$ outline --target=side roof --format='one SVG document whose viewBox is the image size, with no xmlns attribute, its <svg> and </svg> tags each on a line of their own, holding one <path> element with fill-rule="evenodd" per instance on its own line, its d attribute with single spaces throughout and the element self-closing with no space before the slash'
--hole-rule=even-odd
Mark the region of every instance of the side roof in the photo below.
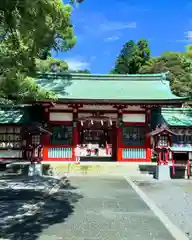
<svg viewBox="0 0 192 240">
<path fill-rule="evenodd" d="M 36 107 L 32 105 L 17 105 L 13 106 L 9 105 L 0 105 L 0 125 L 6 124 L 4 125 L 25 124 L 31 124 L 35 122 L 40 122 L 44 121 L 44 109 L 42 106 L 38 106 Z"/>
<path fill-rule="evenodd" d="M 43 88 L 47 90 L 51 91 L 55 93 L 58 100 L 68 100 L 72 101 L 79 100 L 84 101 L 89 100 L 98 101 L 135 102 L 184 102 L 187 98 L 178 97 L 172 93 L 169 84 L 166 73 L 156 74 L 140 74 L 136 75 L 106 74 L 72 74 L 68 73 L 64 74 L 58 73 L 48 73 L 46 74 L 40 74 L 36 80 L 37 84 Z"/>
<path fill-rule="evenodd" d="M 23 124 L 29 121 L 29 117 L 27 109 L 24 107 L 15 107 L 3 106 L 5 107 L 0 107 L 0 124 L 5 124 L 9 125 L 14 124 Z"/>
<path fill-rule="evenodd" d="M 162 108 L 161 111 L 161 113 L 163 120 L 166 124 L 170 126 L 187 127 L 192 127 L 192 108 Z"/>
</svg>

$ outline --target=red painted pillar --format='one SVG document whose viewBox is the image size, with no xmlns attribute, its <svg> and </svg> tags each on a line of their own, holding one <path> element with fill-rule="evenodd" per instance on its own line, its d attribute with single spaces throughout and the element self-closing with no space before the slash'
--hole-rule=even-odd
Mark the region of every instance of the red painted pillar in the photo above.
<svg viewBox="0 0 192 240">
<path fill-rule="evenodd" d="M 159 150 L 159 165 L 161 165 L 162 161 L 162 152 L 163 151 Z"/>
<path fill-rule="evenodd" d="M 166 164 L 168 164 L 169 160 L 169 152 L 167 148 L 166 155 Z"/>
<path fill-rule="evenodd" d="M 147 133 L 146 140 L 146 161 L 152 162 L 151 161 L 152 154 L 151 151 L 151 142 L 150 138 L 151 138 Z M 148 134 L 151 130 L 150 124 L 151 114 L 151 109 L 147 109 L 146 112 L 146 116 L 147 130 Z"/>
<path fill-rule="evenodd" d="M 51 127 L 49 121 L 49 117 L 50 113 L 49 108 L 45 108 L 45 113 L 44 111 L 47 127 L 46 128 L 50 131 L 51 131 Z M 48 145 L 50 142 L 50 135 L 47 134 L 43 136 L 43 143 L 42 141 L 43 145 Z"/>
<path fill-rule="evenodd" d="M 119 109 L 118 112 L 117 129 L 116 127 L 117 139 L 117 161 L 121 161 L 123 160 L 123 156 L 122 153 L 123 155 L 122 142 L 123 134 L 122 130 L 122 126 L 120 126 L 120 124 L 122 120 L 122 109 Z"/>
<path fill-rule="evenodd" d="M 75 160 L 75 149 L 77 145 L 79 142 L 79 136 L 78 131 L 79 133 L 78 128 L 78 121 L 77 123 L 78 113 L 76 107 L 73 111 L 73 134 L 72 132 L 73 136 L 72 149 L 73 154 L 72 155 L 72 160 L 76 161 Z"/>
<path fill-rule="evenodd" d="M 122 142 L 122 128 L 118 127 L 117 130 L 117 161 L 122 161 L 123 160 L 123 156 L 121 155 L 123 155 Z"/>
<path fill-rule="evenodd" d="M 48 146 L 50 143 L 50 135 L 46 134 L 47 135 L 42 135 L 41 143 L 42 145 L 42 159 L 46 161 L 47 159 L 48 161 Z M 47 124 L 47 127 L 46 127 L 51 133 L 51 127 L 49 122 L 50 110 L 47 106 L 44 110 L 44 115 L 46 122 L 45 124 Z"/>
</svg>

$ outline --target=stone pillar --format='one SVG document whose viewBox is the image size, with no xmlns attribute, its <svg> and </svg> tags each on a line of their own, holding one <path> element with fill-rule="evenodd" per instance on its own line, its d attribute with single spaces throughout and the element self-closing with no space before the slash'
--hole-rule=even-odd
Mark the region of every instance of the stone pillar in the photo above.
<svg viewBox="0 0 192 240">
<path fill-rule="evenodd" d="M 42 164 L 40 163 L 33 163 L 29 165 L 28 176 L 42 176 Z"/>
<path fill-rule="evenodd" d="M 156 171 L 155 178 L 159 180 L 170 180 L 170 166 L 168 165 L 157 165 L 156 167 Z"/>
</svg>

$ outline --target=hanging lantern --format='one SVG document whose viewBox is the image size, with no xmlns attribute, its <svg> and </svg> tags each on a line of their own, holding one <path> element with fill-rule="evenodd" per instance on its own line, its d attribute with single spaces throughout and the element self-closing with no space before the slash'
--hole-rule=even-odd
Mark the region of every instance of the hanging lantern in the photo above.
<svg viewBox="0 0 192 240">
<path fill-rule="evenodd" d="M 91 125 L 93 125 L 93 120 L 91 120 Z"/>
<path fill-rule="evenodd" d="M 103 120 L 101 120 L 101 124 L 103 127 Z"/>
<path fill-rule="evenodd" d="M 83 121 L 81 121 L 81 126 L 83 126 Z"/>
<path fill-rule="evenodd" d="M 110 118 L 109 122 L 112 127 L 112 120 Z"/>
</svg>

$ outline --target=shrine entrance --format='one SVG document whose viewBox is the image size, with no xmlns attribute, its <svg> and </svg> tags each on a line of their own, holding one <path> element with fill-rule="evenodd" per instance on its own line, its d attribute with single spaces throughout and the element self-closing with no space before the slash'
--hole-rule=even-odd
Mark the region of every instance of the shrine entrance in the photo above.
<svg viewBox="0 0 192 240">
<path fill-rule="evenodd" d="M 110 119 L 106 117 L 90 117 L 88 118 L 83 118 L 79 119 L 78 130 L 79 128 L 79 144 L 81 147 L 81 161 L 111 161 L 116 160 L 117 139 L 116 132 L 116 120 Z"/>
</svg>

